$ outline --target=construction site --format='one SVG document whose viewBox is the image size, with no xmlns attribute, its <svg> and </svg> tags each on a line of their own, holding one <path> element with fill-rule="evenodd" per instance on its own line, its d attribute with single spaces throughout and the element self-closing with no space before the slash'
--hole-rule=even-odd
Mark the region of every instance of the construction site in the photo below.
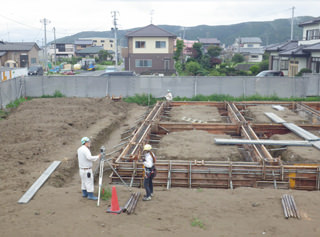
<svg viewBox="0 0 320 237">
<path fill-rule="evenodd" d="M 25 102 L 0 121 L 1 143 L 0 225 L 4 236 L 77 236 L 104 235 L 123 236 L 144 236 L 148 234 L 159 236 L 260 236 L 320 236 L 318 209 L 320 182 L 320 102 L 257 102 L 253 101 L 233 102 L 173 102 L 159 101 L 153 106 L 145 107 L 106 98 L 55 98 L 51 99 L 35 99 Z M 132 215 L 113 215 L 105 212 L 111 201 L 101 201 L 100 207 L 93 201 L 82 198 L 76 153 L 82 136 L 89 136 L 92 140 L 92 154 L 98 154 L 101 146 L 106 146 L 106 154 L 114 171 L 105 166 L 103 182 L 104 189 L 116 186 L 120 205 L 124 205 L 132 191 L 144 193 L 143 184 L 143 165 L 141 161 L 142 152 L 144 144 L 151 144 L 156 157 L 157 175 L 154 179 L 155 195 L 149 202 L 138 201 L 135 211 Z M 19 204 L 18 200 L 53 161 L 61 162 L 46 183 L 27 204 Z M 294 197 L 297 216 L 288 219 L 281 203 L 285 194 Z M 96 171 L 95 194 L 98 192 Z"/>
</svg>

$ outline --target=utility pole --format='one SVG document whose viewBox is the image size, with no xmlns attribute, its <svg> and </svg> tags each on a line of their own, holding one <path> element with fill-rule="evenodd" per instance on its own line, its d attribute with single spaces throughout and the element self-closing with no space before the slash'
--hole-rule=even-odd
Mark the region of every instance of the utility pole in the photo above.
<svg viewBox="0 0 320 237">
<path fill-rule="evenodd" d="M 56 32 L 55 27 L 53 27 L 54 35 L 54 64 L 56 67 Z"/>
<path fill-rule="evenodd" d="M 47 45 L 46 30 L 46 25 L 50 23 L 50 21 L 48 19 L 44 18 L 45 19 L 41 19 L 40 22 L 44 24 L 44 38 L 45 42 L 44 46 L 45 58 L 44 56 L 45 62 L 45 71 L 48 72 L 48 64 L 47 60 L 48 62 L 47 55 Z"/>
<path fill-rule="evenodd" d="M 118 31 L 117 24 L 117 13 L 118 12 L 115 11 L 111 12 L 113 18 L 114 28 L 111 29 L 114 31 L 115 43 L 115 64 L 117 68 L 118 66 L 118 42 L 117 29 Z"/>
<path fill-rule="evenodd" d="M 293 5 L 292 9 L 292 13 L 291 26 L 291 40 L 293 40 L 293 29 L 294 15 L 294 11 L 295 7 Z"/>
</svg>

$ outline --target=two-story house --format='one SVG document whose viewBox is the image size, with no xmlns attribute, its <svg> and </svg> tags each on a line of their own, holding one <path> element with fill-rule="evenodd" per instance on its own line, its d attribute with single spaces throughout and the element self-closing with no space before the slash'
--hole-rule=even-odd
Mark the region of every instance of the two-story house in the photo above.
<svg viewBox="0 0 320 237">
<path fill-rule="evenodd" d="M 264 50 L 262 46 L 261 47 L 262 42 L 260 38 L 258 37 L 240 37 L 236 39 L 234 44 L 233 45 L 233 49 L 234 53 L 238 53 L 244 56 L 246 62 L 261 62 L 263 59 Z"/>
<path fill-rule="evenodd" d="M 5 65 L 5 67 L 9 66 L 13 64 L 17 67 L 28 67 L 32 65 L 39 64 L 39 53 L 40 49 L 38 45 L 34 42 L 2 42 L 1 40 L 0 47 L 0 67 Z M 10 61 L 10 65 L 7 65 L 9 60 Z M 14 62 L 16 63 L 11 63 Z"/>
<path fill-rule="evenodd" d="M 173 34 L 152 24 L 132 32 L 127 33 L 126 35 L 128 42 L 128 49 L 123 51 L 123 55 L 125 63 L 125 69 L 127 70 L 134 71 L 139 74 L 152 74 L 159 73 L 163 74 L 170 75 L 175 72 L 173 56 L 174 52 L 174 42 L 177 36 Z"/>
<path fill-rule="evenodd" d="M 269 60 L 269 70 L 282 70 L 285 75 L 291 76 L 295 76 L 301 69 L 305 68 L 309 69 L 314 73 L 320 73 L 320 17 L 319 17 L 312 20 L 305 22 L 299 24 L 300 27 L 303 27 L 303 35 L 302 40 L 298 41 L 290 41 L 282 43 L 268 46 L 265 51 L 270 53 Z"/>
<path fill-rule="evenodd" d="M 73 42 L 63 41 L 59 41 L 59 43 L 54 44 L 54 42 L 52 43 L 51 44 L 48 52 L 49 56 L 51 59 L 51 61 L 54 61 L 55 56 L 57 59 L 60 58 L 73 58 L 71 57 L 75 56 L 75 47 Z"/>
</svg>

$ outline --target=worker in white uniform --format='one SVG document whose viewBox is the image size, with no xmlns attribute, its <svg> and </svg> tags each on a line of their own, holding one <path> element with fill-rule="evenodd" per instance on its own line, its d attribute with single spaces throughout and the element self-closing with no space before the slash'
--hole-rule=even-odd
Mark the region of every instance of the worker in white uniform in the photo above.
<svg viewBox="0 0 320 237">
<path fill-rule="evenodd" d="M 170 90 L 168 88 L 167 94 L 165 96 L 166 100 L 169 102 L 173 100 L 173 96 Z"/>
<path fill-rule="evenodd" d="M 80 140 L 82 145 L 77 151 L 79 167 L 79 172 L 81 180 L 81 184 L 82 194 L 83 197 L 86 197 L 91 200 L 97 200 L 97 196 L 96 198 L 93 193 L 94 191 L 94 179 L 92 169 L 93 161 L 97 160 L 101 157 L 101 153 L 97 156 L 92 156 L 90 150 L 91 142 L 89 138 L 88 137 L 84 137 Z"/>
<path fill-rule="evenodd" d="M 144 185 L 146 192 L 146 194 L 142 200 L 145 201 L 149 201 L 153 195 L 153 183 L 152 181 L 153 179 L 156 175 L 156 171 L 155 166 L 156 158 L 152 151 L 150 150 L 152 149 L 151 145 L 147 144 L 144 147 L 144 155 L 143 162 L 145 175 L 144 178 Z"/>
</svg>

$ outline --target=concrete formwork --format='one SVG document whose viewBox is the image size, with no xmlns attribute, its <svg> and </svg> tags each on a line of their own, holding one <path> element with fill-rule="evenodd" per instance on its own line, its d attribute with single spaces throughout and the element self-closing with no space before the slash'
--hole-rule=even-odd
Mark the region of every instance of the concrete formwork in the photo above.
<svg viewBox="0 0 320 237">
<path fill-rule="evenodd" d="M 244 118 L 241 111 L 246 107 L 258 104 L 263 104 L 263 102 L 215 103 L 217 102 L 158 102 L 149 115 L 144 121 L 121 154 L 114 163 L 117 171 L 128 184 L 138 186 L 142 185 L 143 175 L 143 165 L 140 161 L 143 145 L 150 142 L 155 138 L 159 139 L 169 133 L 177 131 L 188 130 L 204 130 L 214 134 L 219 134 L 223 133 L 255 140 L 262 136 L 270 137 L 273 134 L 284 134 L 290 132 L 287 128 L 280 124 L 249 124 Z M 262 145 L 244 145 L 240 147 L 253 159 L 249 162 L 211 161 L 197 160 L 160 160 L 156 163 L 158 174 L 154 181 L 154 185 L 164 186 L 168 188 L 173 187 L 187 187 L 192 188 L 196 187 L 219 188 L 252 187 L 259 187 L 268 185 L 277 188 L 288 188 L 308 190 L 319 190 L 320 174 L 319 168 L 320 163 L 298 164 L 286 164 L 276 157 L 272 157 L 267 148 Z M 179 123 L 161 122 L 161 114 L 169 112 L 172 107 L 195 103 L 199 104 L 215 106 L 219 107 L 220 112 L 229 116 L 231 123 L 217 124 Z M 311 124 L 301 126 L 305 129 L 315 129 L 320 130 L 320 125 L 311 123 Z M 286 102 L 282 103 L 278 103 L 293 109 L 297 109 L 297 104 L 293 102 Z M 115 175 L 111 175 L 112 182 L 119 183 L 119 178 Z M 305 106 L 319 107 L 318 103 L 305 104 Z M 278 104 L 275 102 L 266 102 L 266 104 Z M 315 108 L 313 113 L 319 113 Z"/>
</svg>

